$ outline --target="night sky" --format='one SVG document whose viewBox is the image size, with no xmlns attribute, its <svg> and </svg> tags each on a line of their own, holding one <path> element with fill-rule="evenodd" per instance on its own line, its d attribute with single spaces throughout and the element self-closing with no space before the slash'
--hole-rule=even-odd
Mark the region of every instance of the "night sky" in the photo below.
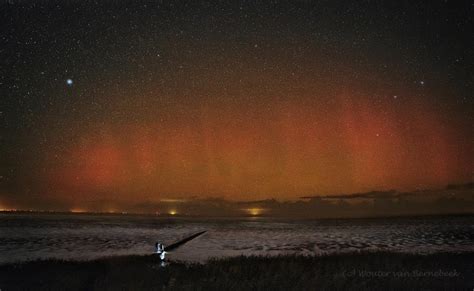
<svg viewBox="0 0 474 291">
<path fill-rule="evenodd" d="M 234 200 L 271 199 L 292 199 L 306 195 L 347 193 L 390 189 L 409 190 L 442 187 L 449 183 L 463 183 L 473 181 L 474 4 L 470 1 L 110 1 L 19 1 L 14 0 L 0 3 L 1 172 L 0 206 L 43 208 L 47 206 L 116 199 L 133 202 L 195 197 L 217 197 Z"/>
</svg>

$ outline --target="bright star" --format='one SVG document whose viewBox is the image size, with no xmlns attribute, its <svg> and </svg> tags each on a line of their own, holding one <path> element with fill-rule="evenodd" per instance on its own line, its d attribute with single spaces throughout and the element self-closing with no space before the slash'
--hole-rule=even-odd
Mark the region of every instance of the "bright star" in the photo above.
<svg viewBox="0 0 474 291">
<path fill-rule="evenodd" d="M 73 80 L 71 79 L 67 79 L 66 81 L 67 85 L 72 86 L 73 84 Z"/>
</svg>

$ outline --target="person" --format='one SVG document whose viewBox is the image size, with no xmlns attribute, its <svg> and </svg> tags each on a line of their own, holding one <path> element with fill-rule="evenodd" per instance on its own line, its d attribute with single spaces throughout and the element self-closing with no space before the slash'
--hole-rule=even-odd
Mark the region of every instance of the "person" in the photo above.
<svg viewBox="0 0 474 291">
<path fill-rule="evenodd" d="M 157 242 L 155 246 L 156 250 L 156 254 L 159 254 L 161 260 L 164 261 L 165 259 L 166 252 L 164 248 L 164 245 L 160 243 Z"/>
</svg>

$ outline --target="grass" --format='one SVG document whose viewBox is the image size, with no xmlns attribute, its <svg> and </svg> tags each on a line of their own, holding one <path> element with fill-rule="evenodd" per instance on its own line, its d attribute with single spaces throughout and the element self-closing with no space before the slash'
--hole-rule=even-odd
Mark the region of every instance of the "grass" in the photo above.
<svg viewBox="0 0 474 291">
<path fill-rule="evenodd" d="M 0 287 L 1 291 L 16 290 L 471 290 L 474 286 L 474 253 L 455 254 L 445 253 L 426 255 L 416 255 L 376 252 L 332 255 L 311 257 L 295 256 L 265 257 L 239 257 L 211 260 L 203 264 L 170 263 L 165 267 L 161 267 L 156 256 L 133 256 L 106 258 L 92 261 L 82 262 L 51 260 L 14 264 L 0 266 Z"/>
</svg>

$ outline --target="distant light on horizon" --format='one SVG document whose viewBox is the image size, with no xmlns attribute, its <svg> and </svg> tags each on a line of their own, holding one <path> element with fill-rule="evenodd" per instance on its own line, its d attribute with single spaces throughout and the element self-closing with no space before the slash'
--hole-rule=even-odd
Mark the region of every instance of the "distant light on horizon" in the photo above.
<svg viewBox="0 0 474 291">
<path fill-rule="evenodd" d="M 173 216 L 177 214 L 177 211 L 175 210 L 171 210 L 170 209 L 169 214 Z"/>
<path fill-rule="evenodd" d="M 259 208 L 249 208 L 244 210 L 249 214 L 253 216 L 258 216 L 263 214 L 263 213 L 267 211 L 267 209 Z"/>
<path fill-rule="evenodd" d="M 0 205 L 0 212 L 13 212 L 17 211 L 17 209 L 11 208 L 7 208 L 6 206 Z"/>
</svg>

